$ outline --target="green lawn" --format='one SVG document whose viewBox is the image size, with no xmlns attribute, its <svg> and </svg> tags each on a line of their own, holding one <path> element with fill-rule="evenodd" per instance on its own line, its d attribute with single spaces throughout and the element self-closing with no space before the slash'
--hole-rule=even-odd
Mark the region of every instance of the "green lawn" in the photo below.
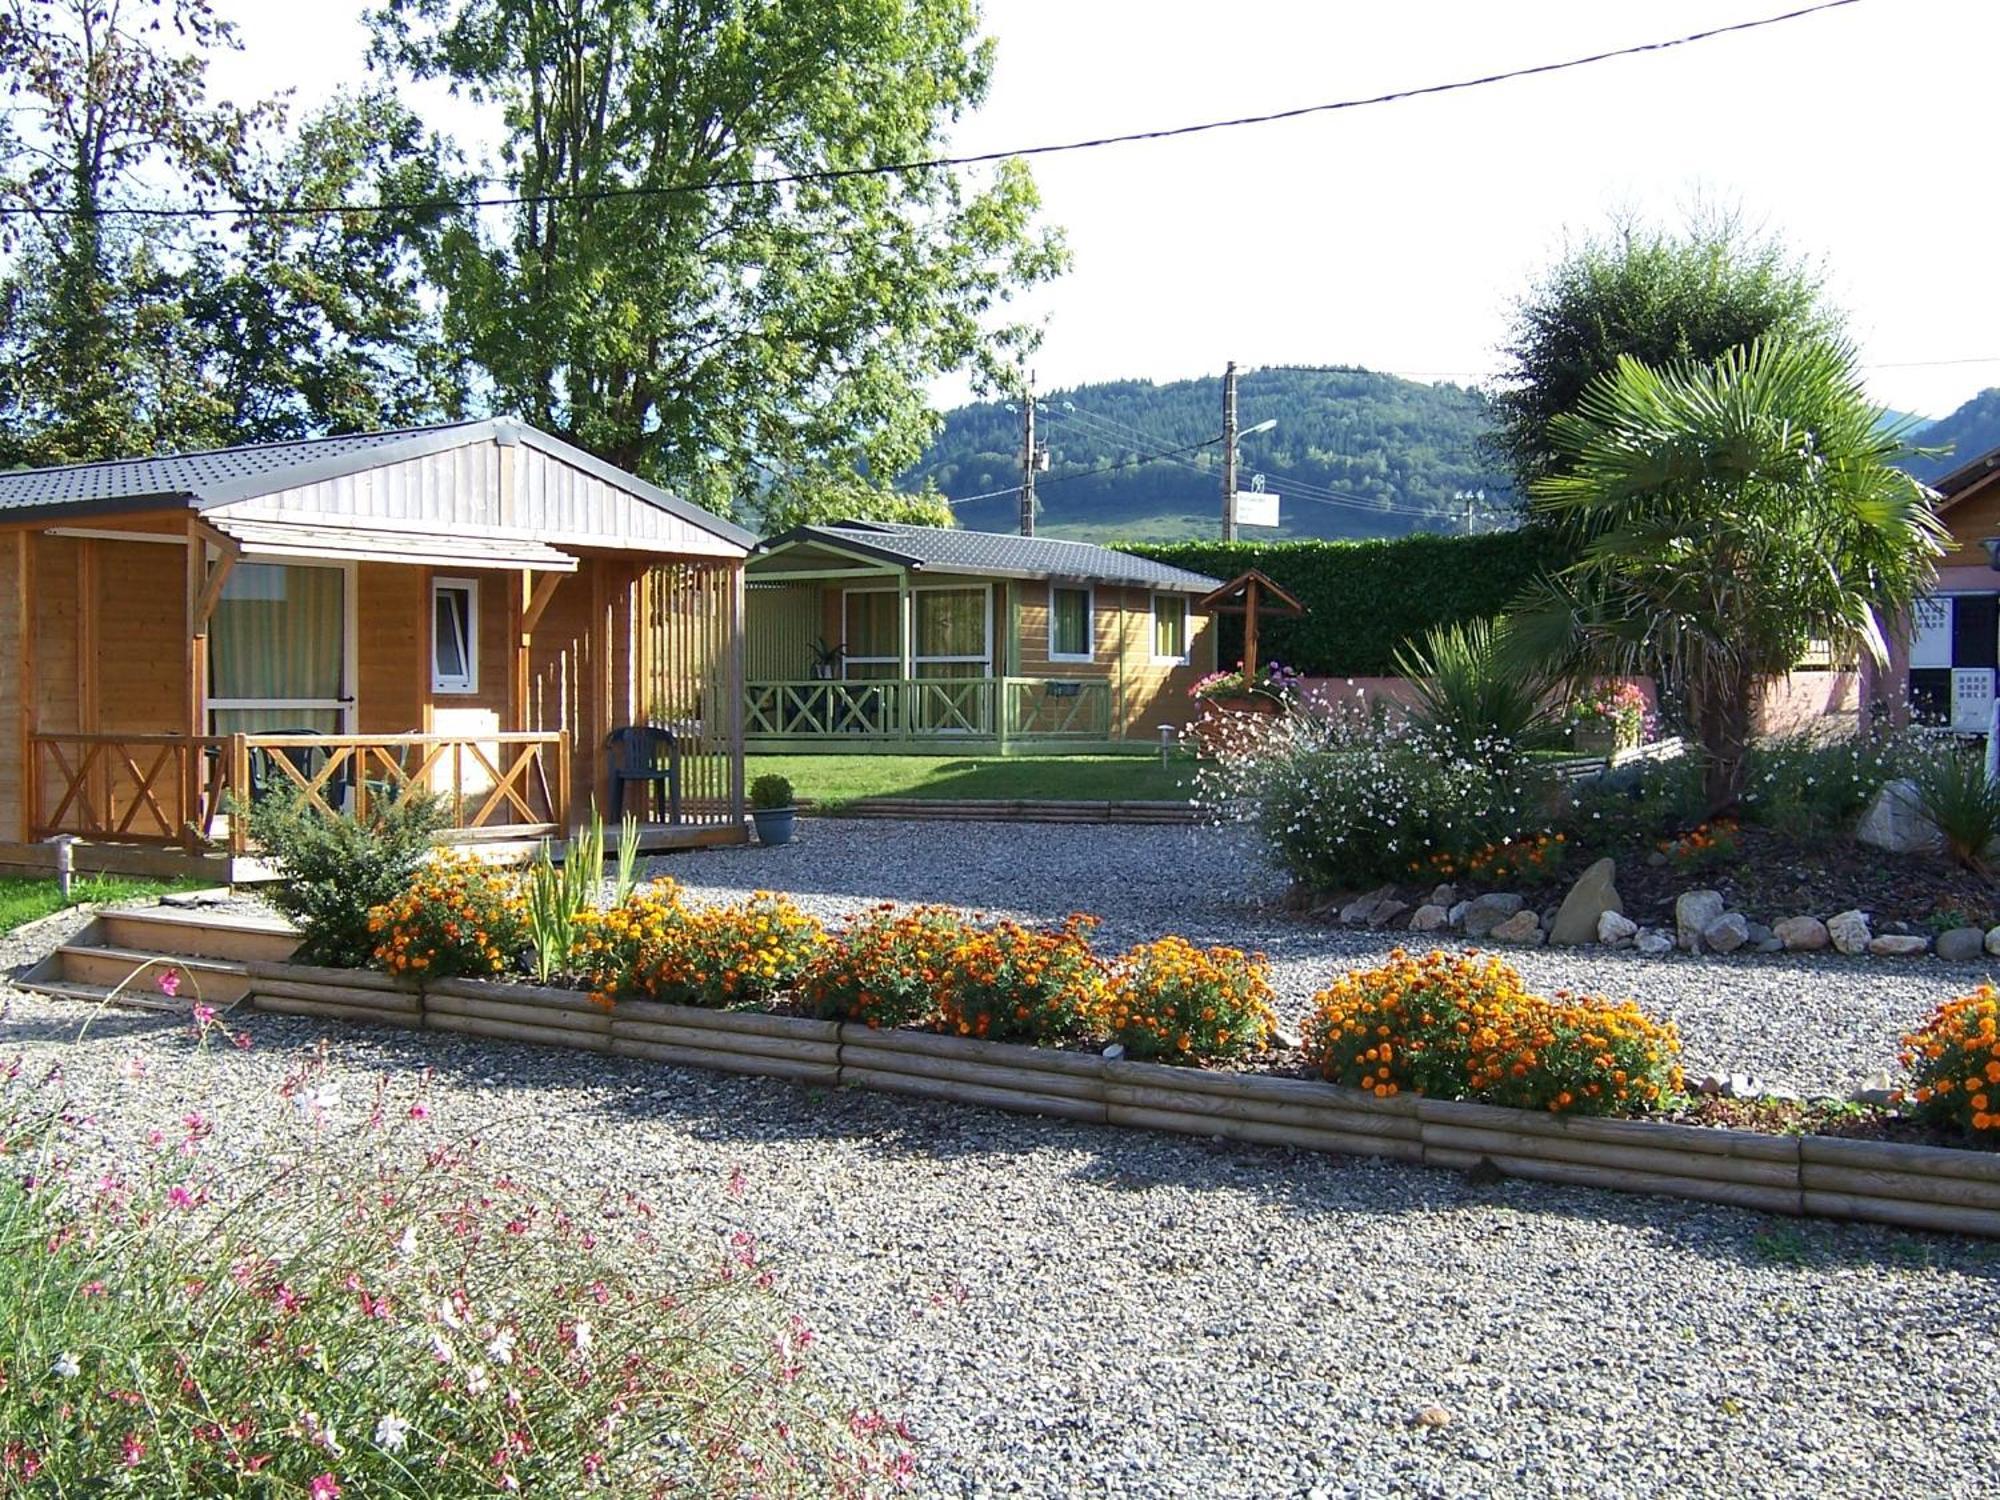
<svg viewBox="0 0 2000 1500">
<path fill-rule="evenodd" d="M 825 807 L 867 797 L 904 797 L 937 799 L 1183 801 L 1189 796 L 1194 766 L 1190 759 L 1178 758 L 1164 768 L 1157 754 L 957 758 L 936 756 L 850 755 L 749 755 L 748 778 L 776 772 L 790 779 L 798 797 Z"/>
<path fill-rule="evenodd" d="M 174 890 L 191 889 L 208 882 L 177 882 L 104 875 L 79 875 L 73 880 L 70 901 L 63 901 L 55 878 L 0 877 L 0 935 L 23 925 L 73 905 L 148 899 Z"/>
</svg>

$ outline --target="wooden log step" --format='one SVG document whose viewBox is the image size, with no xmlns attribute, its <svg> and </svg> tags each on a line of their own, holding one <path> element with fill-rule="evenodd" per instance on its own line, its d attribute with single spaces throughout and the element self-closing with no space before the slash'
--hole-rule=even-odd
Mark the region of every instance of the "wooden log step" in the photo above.
<svg viewBox="0 0 2000 1500">
<path fill-rule="evenodd" d="M 614 1021 L 646 1021 L 727 1033 L 791 1037 L 836 1042 L 840 1036 L 838 1023 L 828 1020 L 751 1011 L 718 1010 L 645 1001 L 619 1001 L 612 1012 Z"/>
<path fill-rule="evenodd" d="M 548 1025 L 527 1024 L 481 1016 L 427 1011 L 422 1021 L 427 1029 L 471 1035 L 489 1039 L 553 1046 L 608 1053 L 612 1047 L 609 1034 L 588 1032 Z"/>
<path fill-rule="evenodd" d="M 1427 1164 L 1465 1170 L 1487 1161 L 1508 1176 L 1572 1185 L 1692 1199 L 1766 1212 L 1796 1216 L 1805 1211 L 1798 1188 L 1730 1181 L 1684 1175 L 1608 1168 L 1576 1162 L 1548 1160 L 1426 1146 L 1422 1158 Z"/>
<path fill-rule="evenodd" d="M 1383 1136 L 1414 1142 L 1421 1141 L 1421 1127 L 1414 1117 L 1366 1113 L 1320 1104 L 1314 1105 L 1108 1081 L 1103 1086 L 1103 1096 L 1111 1106 L 1294 1126 L 1315 1131 Z"/>
<path fill-rule="evenodd" d="M 251 983 L 252 1000 L 267 997 L 296 1001 L 357 1007 L 415 1017 L 421 1009 L 420 996 L 415 992 L 350 989 L 339 985 L 272 979 L 253 979 Z"/>
<path fill-rule="evenodd" d="M 1420 1135 L 1426 1147 L 1500 1158 L 1532 1156 L 1541 1160 L 1575 1163 L 1616 1171 L 1632 1171 L 1726 1182 L 1748 1183 L 1797 1191 L 1800 1180 L 1796 1161 L 1686 1150 L 1667 1140 L 1651 1146 L 1615 1144 L 1573 1136 L 1512 1130 L 1486 1130 L 1423 1121 Z"/>
<path fill-rule="evenodd" d="M 2000 1184 L 2000 1152 L 1805 1135 L 1800 1141 L 1801 1161 L 1817 1165 L 1965 1178 Z"/>
<path fill-rule="evenodd" d="M 1806 1212 L 1822 1217 L 1865 1220 L 1914 1229 L 2000 1237 L 2000 1212 L 1979 1208 L 1868 1195 L 1808 1190 L 1802 1195 Z"/>
<path fill-rule="evenodd" d="M 397 1011 L 325 999 L 273 994 L 261 991 L 252 995 L 248 1003 L 257 1011 L 304 1017 L 362 1021 L 408 1028 L 418 1027 L 420 1019 L 413 1011 Z"/>
<path fill-rule="evenodd" d="M 2000 1183 L 1977 1178 L 1870 1168 L 1844 1167 L 1808 1161 L 1801 1164 L 1801 1183 L 1806 1191 L 1906 1200 L 2000 1212 Z"/>
<path fill-rule="evenodd" d="M 1092 1078 L 1105 1075 L 1106 1061 L 1096 1054 L 989 1041 L 910 1029 L 873 1028 L 857 1023 L 843 1023 L 838 1034 L 842 1045 L 921 1056 L 983 1062 L 1026 1070 Z"/>
<path fill-rule="evenodd" d="M 1327 1154 L 1383 1157 L 1415 1163 L 1423 1160 L 1423 1148 L 1419 1141 L 1380 1134 L 1315 1128 L 1304 1125 L 1111 1103 L 1106 1109 L 1109 1124 L 1205 1137 L 1216 1137 L 1274 1146 L 1285 1146 Z"/>
<path fill-rule="evenodd" d="M 796 1081 L 834 1086 L 839 1082 L 838 1064 L 703 1048 L 675 1046 L 615 1035 L 610 1041 L 610 1051 L 614 1055 L 734 1073 L 777 1077 Z"/>
<path fill-rule="evenodd" d="M 446 979 L 426 983 L 423 987 L 427 996 L 444 996 L 527 1007 L 546 1012 L 562 1012 L 606 1018 L 609 1012 L 578 992 L 548 986 L 492 980 Z"/>
<path fill-rule="evenodd" d="M 1106 1108 L 1102 1101 L 1070 1097 L 1053 1093 L 976 1084 L 948 1079 L 843 1065 L 840 1070 L 840 1082 L 845 1086 L 943 1100 L 959 1104 L 998 1109 L 1011 1112 L 1037 1114 L 1099 1124 L 1106 1122 Z"/>
<path fill-rule="evenodd" d="M 855 1045 L 843 1044 L 838 1052 L 843 1068 L 989 1087 L 1103 1102 L 1102 1082 L 1094 1077 Z"/>
<path fill-rule="evenodd" d="M 808 1037 L 773 1036 L 747 1032 L 722 1032 L 707 1028 L 622 1019 L 611 1016 L 609 1030 L 614 1037 L 680 1048 L 731 1052 L 760 1057 L 783 1058 L 833 1065 L 839 1061 L 839 1046 L 834 1041 Z"/>
<path fill-rule="evenodd" d="M 284 922 L 227 912 L 148 908 L 105 910 L 98 917 L 106 942 L 158 952 L 233 960 L 257 959 L 278 962 L 288 959 L 299 943 L 299 934 Z"/>
<path fill-rule="evenodd" d="M 348 989 L 414 992 L 417 987 L 414 981 L 392 976 L 368 969 L 348 969 L 251 959 L 244 962 L 252 978 L 301 983 L 314 983 Z"/>
<path fill-rule="evenodd" d="M 183 986 L 179 997 L 183 1006 L 198 1002 L 212 1006 L 232 1004 L 248 994 L 252 982 L 242 962 L 72 942 L 56 950 L 62 978 L 70 981 L 113 988 L 122 984 L 126 991 L 158 991 L 158 979 L 172 968 L 192 981 Z"/>
<path fill-rule="evenodd" d="M 487 1019 L 571 1033 L 610 1035 L 610 1015 L 600 1010 L 594 1015 L 559 1007 L 508 1003 L 502 1001 L 426 991 L 422 1007 L 427 1015 L 448 1015 Z"/>
<path fill-rule="evenodd" d="M 1656 1148 L 1671 1146 L 1685 1151 L 1796 1163 L 1799 1158 L 1799 1138 L 1740 1130 L 1682 1125 L 1649 1121 L 1538 1112 L 1483 1104 L 1423 1098 L 1416 1102 L 1417 1115 L 1428 1124 L 1519 1132 L 1539 1136 L 1569 1138 Z"/>
</svg>

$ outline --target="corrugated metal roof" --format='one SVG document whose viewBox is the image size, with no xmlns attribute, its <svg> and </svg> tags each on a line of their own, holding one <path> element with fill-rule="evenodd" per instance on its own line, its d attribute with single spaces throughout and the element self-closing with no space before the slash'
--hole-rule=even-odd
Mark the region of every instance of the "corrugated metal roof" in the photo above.
<svg viewBox="0 0 2000 1500">
<path fill-rule="evenodd" d="M 1053 538 L 919 526 L 892 522 L 846 521 L 803 526 L 760 543 L 759 552 L 770 552 L 782 545 L 814 541 L 852 549 L 915 569 L 1010 577 L 1075 579 L 1205 595 L 1221 585 L 1221 580 L 1089 543 Z"/>
<path fill-rule="evenodd" d="M 479 426 L 470 422 L 431 428 L 406 429 L 27 470 L 0 472 L 0 510 L 131 500 L 203 500 L 222 487 L 237 488 L 242 481 L 275 478 L 279 488 L 288 474 L 302 467 L 345 458 L 405 442 L 417 436 Z"/>
</svg>

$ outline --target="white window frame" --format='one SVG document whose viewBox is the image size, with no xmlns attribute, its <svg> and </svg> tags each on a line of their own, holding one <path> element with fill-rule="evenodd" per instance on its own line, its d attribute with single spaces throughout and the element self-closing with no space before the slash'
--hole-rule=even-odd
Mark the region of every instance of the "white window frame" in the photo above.
<svg viewBox="0 0 2000 1500">
<path fill-rule="evenodd" d="M 1148 628 L 1148 648 L 1153 665 L 1183 666 L 1190 662 L 1192 649 L 1192 619 L 1187 596 L 1163 591 L 1155 591 L 1150 594 Z M 1178 607 L 1181 619 L 1182 655 L 1160 655 L 1157 649 L 1161 599 L 1172 600 Z"/>
<path fill-rule="evenodd" d="M 434 577 L 431 582 L 428 642 L 431 659 L 431 689 L 436 695 L 469 696 L 478 694 L 478 660 L 480 590 L 477 579 L 454 577 Z M 466 670 L 462 677 L 446 675 L 440 671 L 437 647 L 437 605 L 440 593 L 459 592 L 467 597 L 466 626 L 467 634 L 463 652 Z"/>
<path fill-rule="evenodd" d="M 288 567 L 321 567 L 341 572 L 343 579 L 343 607 L 341 696 L 337 699 L 305 698 L 246 699 L 204 696 L 204 721 L 213 732 L 215 711 L 244 710 L 264 711 L 288 709 L 334 712 L 340 716 L 339 734 L 355 733 L 359 674 L 358 563 L 354 561 L 308 559 L 245 549 L 236 560 L 241 563 L 266 564 Z M 219 559 L 219 552 L 212 546 L 205 547 L 211 566 Z"/>
<path fill-rule="evenodd" d="M 1048 641 L 1047 659 L 1053 663 L 1089 663 L 1094 661 L 1095 631 L 1095 604 L 1094 585 L 1088 582 L 1078 583 L 1060 583 L 1051 581 L 1047 591 Z M 1057 625 L 1056 595 L 1060 592 L 1083 592 L 1086 599 L 1086 634 L 1085 649 L 1080 653 L 1059 652 L 1055 649 Z"/>
</svg>

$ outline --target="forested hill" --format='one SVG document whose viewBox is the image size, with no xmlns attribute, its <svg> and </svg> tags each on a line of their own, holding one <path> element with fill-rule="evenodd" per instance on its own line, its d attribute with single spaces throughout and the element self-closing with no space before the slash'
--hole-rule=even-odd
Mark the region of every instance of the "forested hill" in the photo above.
<svg viewBox="0 0 2000 1500">
<path fill-rule="evenodd" d="M 1910 473 L 1927 483 L 1931 483 L 2000 445 L 2000 388 L 1990 388 L 1978 394 L 1948 416 L 1924 426 L 1911 440 L 1923 448 L 1950 448 L 1952 452 L 1940 457 L 1914 459 L 1906 465 Z"/>
<path fill-rule="evenodd" d="M 1242 487 L 1258 473 L 1281 498 L 1281 530 L 1246 532 L 1250 537 L 1377 537 L 1465 529 L 1467 505 L 1457 494 L 1484 490 L 1487 502 L 1475 522 L 1481 530 L 1508 523 L 1505 472 L 1479 446 L 1489 421 L 1486 399 L 1473 389 L 1430 385 L 1351 368 L 1242 371 L 1239 377 L 1239 427 L 1246 429 L 1275 417 L 1277 428 L 1242 440 Z M 1090 539 L 1162 540 L 1215 534 L 1220 503 L 1221 378 L 1159 383 L 1141 380 L 1099 383 L 1047 393 L 1038 402 L 1038 435 L 1050 449 L 1051 467 L 1040 478 L 1041 528 L 1051 534 Z M 1018 406 L 989 401 L 954 410 L 921 463 L 900 480 L 912 490 L 929 478 L 948 497 L 989 496 L 954 507 L 961 526 L 1012 531 L 1017 523 L 1021 418 Z"/>
</svg>

